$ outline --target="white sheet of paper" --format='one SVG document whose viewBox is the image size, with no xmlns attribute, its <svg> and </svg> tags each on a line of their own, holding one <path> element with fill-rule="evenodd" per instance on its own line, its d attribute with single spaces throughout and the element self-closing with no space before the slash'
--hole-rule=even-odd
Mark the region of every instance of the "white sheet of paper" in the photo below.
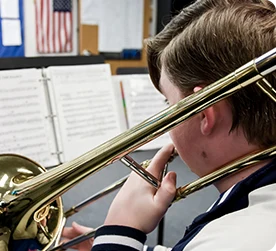
<svg viewBox="0 0 276 251">
<path fill-rule="evenodd" d="M 20 20 L 16 20 L 2 19 L 2 42 L 4 46 L 20 46 L 22 43 L 21 31 L 21 27 Z"/>
<path fill-rule="evenodd" d="M 122 75 L 113 75 L 112 78 L 113 86 L 113 90 L 115 95 L 116 103 L 117 115 L 118 113 L 120 124 L 120 129 L 121 127 L 122 131 L 126 131 L 128 128 L 127 122 L 128 123 L 126 116 L 126 108 L 124 104 L 123 95 L 122 91 L 123 85 Z"/>
<path fill-rule="evenodd" d="M 81 3 L 81 24 L 92 25 L 99 25 L 100 23 L 102 14 L 102 10 L 101 5 L 102 7 L 101 1 L 97 0 L 82 0 Z"/>
<path fill-rule="evenodd" d="M 144 11 L 144 1 L 138 0 L 127 0 L 125 3 L 126 15 L 124 23 L 125 31 L 125 40 L 124 49 L 142 49 L 143 45 L 143 33 Z"/>
<path fill-rule="evenodd" d="M 0 71 L 0 153 L 17 153 L 32 159 L 46 167 L 53 166 L 58 164 L 57 156 L 52 154 L 57 151 L 56 150 L 51 122 L 45 118 L 48 114 L 48 109 L 45 96 L 45 90 L 42 82 L 41 81 L 41 70 L 35 69 L 26 69 L 20 70 Z"/>
<path fill-rule="evenodd" d="M 144 7 L 144 1 L 142 0 L 102 0 L 102 13 L 103 13 L 100 24 L 99 35 L 99 51 L 104 52 L 120 52 L 124 49 L 141 49 L 143 46 L 143 29 Z"/>
<path fill-rule="evenodd" d="M 51 79 L 52 99 L 55 104 L 55 112 L 57 115 L 57 119 L 60 130 L 60 137 L 59 141 L 62 148 L 64 161 L 68 161 L 75 158 L 117 135 L 121 132 L 119 117 L 116 111 L 116 102 L 112 86 L 110 66 L 106 64 L 101 64 L 97 65 L 70 66 L 58 67 L 48 67 L 48 77 Z"/>
<path fill-rule="evenodd" d="M 1 0 L 1 7 L 0 5 L 1 11 L 1 18 L 19 18 L 19 0 Z"/>
<path fill-rule="evenodd" d="M 99 27 L 99 33 L 98 37 L 99 51 L 102 52 L 120 52 L 124 49 L 125 39 L 125 8 L 124 4 L 125 0 L 102 0 L 102 13 L 105 14 L 101 17 L 101 21 Z"/>
<path fill-rule="evenodd" d="M 130 128 L 140 123 L 168 107 L 165 101 L 165 97 L 158 92 L 152 84 L 148 74 L 142 74 L 140 75 L 126 75 L 122 76 L 123 87 L 126 105 L 126 109 L 128 124 L 129 128 Z M 141 150 L 157 149 L 171 142 L 170 138 L 168 134 L 164 134 L 163 136 L 159 137 L 147 144 L 139 148 Z"/>
<path fill-rule="evenodd" d="M 98 34 L 99 51 L 104 52 L 120 52 L 124 49 L 142 49 L 143 45 L 143 31 L 144 9 L 144 0 L 82 0 L 81 9 L 81 23 L 91 25 L 99 25 L 99 36 Z"/>
</svg>

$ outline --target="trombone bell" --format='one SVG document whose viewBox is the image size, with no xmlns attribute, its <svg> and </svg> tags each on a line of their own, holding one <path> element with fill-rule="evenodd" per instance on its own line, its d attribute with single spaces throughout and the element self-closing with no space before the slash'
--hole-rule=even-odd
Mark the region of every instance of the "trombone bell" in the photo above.
<svg viewBox="0 0 276 251">
<path fill-rule="evenodd" d="M 21 203 L 22 207 L 15 213 L 11 212 L 0 207 L 0 215 L 4 214 L 9 217 L 1 217 L 0 226 L 0 241 L 12 244 L 12 240 L 29 239 L 37 239 L 45 251 L 52 245 L 54 239 L 56 239 L 60 231 L 59 227 L 63 217 L 63 210 L 62 201 L 60 196 L 51 203 L 52 204 L 47 205 L 36 211 L 30 208 L 27 212 L 23 209 L 25 203 Z M 12 154 L 2 154 L 0 157 L 0 172 L 1 176 L 0 181 L 0 197 L 11 200 L 7 203 L 13 204 L 13 198 L 12 191 L 18 187 L 21 184 L 46 171 L 44 168 L 35 162 L 23 156 Z M 10 230 L 14 228 L 14 232 Z M 11 216 L 12 221 L 9 220 Z M 3 199 L 2 199 L 1 204 L 3 203 Z"/>
</svg>

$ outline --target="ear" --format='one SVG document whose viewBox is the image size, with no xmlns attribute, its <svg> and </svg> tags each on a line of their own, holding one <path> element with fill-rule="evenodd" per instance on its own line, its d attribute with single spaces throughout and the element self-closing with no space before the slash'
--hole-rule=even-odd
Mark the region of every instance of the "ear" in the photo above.
<svg viewBox="0 0 276 251">
<path fill-rule="evenodd" d="M 205 135 L 210 135 L 212 132 L 214 128 L 216 119 L 216 115 L 214 106 L 210 106 L 210 107 L 204 110 L 200 113 L 200 129 L 202 134 Z M 196 86 L 193 91 L 196 92 L 202 89 L 202 87 Z"/>
</svg>

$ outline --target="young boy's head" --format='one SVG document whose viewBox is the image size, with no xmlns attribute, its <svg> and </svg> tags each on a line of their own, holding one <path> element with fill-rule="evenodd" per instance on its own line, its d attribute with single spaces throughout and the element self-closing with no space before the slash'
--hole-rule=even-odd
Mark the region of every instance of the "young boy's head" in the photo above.
<svg viewBox="0 0 276 251">
<path fill-rule="evenodd" d="M 193 92 L 196 86 L 203 87 L 225 76 L 244 64 L 272 49 L 276 46 L 276 12 L 275 7 L 271 2 L 264 0 L 199 0 L 183 10 L 165 27 L 163 31 L 147 41 L 148 62 L 150 74 L 154 84 L 159 90 L 161 72 L 165 73 L 168 79 L 185 97 Z M 231 108 L 232 118 L 232 124 L 229 129 L 229 133 L 241 128 L 248 142 L 263 147 L 274 145 L 276 141 L 276 104 L 263 93 L 254 83 L 227 99 Z M 266 78 L 276 90 L 276 77 L 275 73 Z"/>
</svg>

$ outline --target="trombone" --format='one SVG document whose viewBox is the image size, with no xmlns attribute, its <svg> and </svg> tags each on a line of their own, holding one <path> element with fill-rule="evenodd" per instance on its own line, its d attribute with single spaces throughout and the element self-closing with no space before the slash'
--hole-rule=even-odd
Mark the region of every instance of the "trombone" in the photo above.
<svg viewBox="0 0 276 251">
<path fill-rule="evenodd" d="M 48 241 L 45 242 L 43 250 L 49 249 L 57 238 L 63 226 L 63 214 L 60 196 L 69 189 L 86 177 L 100 170 L 115 161 L 120 160 L 153 186 L 159 188 L 160 181 L 149 173 L 127 155 L 134 150 L 170 130 L 179 124 L 217 102 L 235 93 L 239 90 L 253 83 L 257 83 L 258 87 L 267 94 L 276 103 L 276 90 L 263 78 L 276 70 L 276 47 L 270 51 L 242 66 L 232 73 L 170 107 L 164 110 L 125 132 L 73 160 L 63 164 L 46 172 L 40 165 L 29 159 L 21 156 L 10 154 L 2 155 L 0 159 L 2 171 L 7 175 L 7 190 L 1 194 L 0 209 L 0 226 L 2 233 L 1 238 L 7 238 L 12 246 L 12 239 L 19 235 L 22 231 L 31 226 L 38 227 L 44 234 Z M 204 186 L 208 185 L 216 180 L 248 166 L 276 155 L 276 145 L 261 152 L 247 156 L 235 164 L 230 164 L 220 170 L 205 177 L 201 180 L 178 189 L 175 200 L 182 198 Z"/>
<path fill-rule="evenodd" d="M 265 160 L 276 156 L 276 146 L 274 146 L 269 148 L 262 151 L 253 153 L 230 163 L 220 168 L 216 171 L 210 174 L 196 180 L 183 186 L 178 188 L 174 199 L 172 203 L 176 202 L 199 190 L 212 184 L 220 179 L 247 167 L 251 166 Z M 77 212 L 85 206 L 121 187 L 127 179 L 128 175 L 115 182 L 109 186 L 88 198 L 83 202 L 71 208 L 64 214 L 66 218 L 72 215 Z M 89 239 L 94 237 L 98 227 L 65 243 L 57 244 L 51 251 L 61 250 L 65 250 L 71 247 Z"/>
</svg>

